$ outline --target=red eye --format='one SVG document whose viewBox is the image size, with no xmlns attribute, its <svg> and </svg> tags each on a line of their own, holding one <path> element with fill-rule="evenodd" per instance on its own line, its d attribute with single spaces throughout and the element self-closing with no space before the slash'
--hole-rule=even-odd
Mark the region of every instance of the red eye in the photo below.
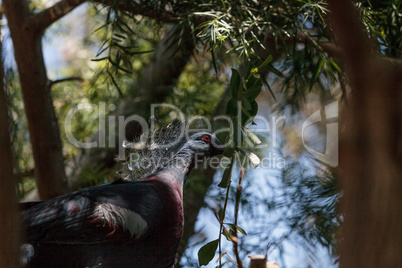
<svg viewBox="0 0 402 268">
<path fill-rule="evenodd" d="M 203 135 L 203 139 L 205 142 L 209 142 L 210 141 L 210 137 L 206 135 L 204 137 Z"/>
</svg>

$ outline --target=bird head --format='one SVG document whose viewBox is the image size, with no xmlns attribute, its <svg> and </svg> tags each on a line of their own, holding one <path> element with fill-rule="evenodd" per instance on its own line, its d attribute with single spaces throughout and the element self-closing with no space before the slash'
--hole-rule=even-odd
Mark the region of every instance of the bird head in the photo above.
<svg viewBox="0 0 402 268">
<path fill-rule="evenodd" d="M 141 147 L 134 144 L 126 144 L 124 148 L 128 148 L 129 156 L 123 168 L 119 172 L 125 180 L 137 180 L 144 178 L 165 168 L 175 162 L 173 161 L 189 159 L 193 161 L 195 156 L 203 158 L 209 158 L 223 153 L 223 146 L 213 133 L 202 131 L 191 134 L 184 133 L 184 130 L 180 124 L 175 125 L 170 125 L 166 128 L 162 128 L 152 132 L 148 139 L 144 140 Z M 140 140 L 137 144 L 141 144 Z"/>
<path fill-rule="evenodd" d="M 211 157 L 217 155 L 222 154 L 223 152 L 224 147 L 214 134 L 212 134 L 208 132 L 199 132 L 192 134 L 186 144 L 189 148 L 190 148 L 197 154 L 201 154 L 207 157 Z"/>
</svg>

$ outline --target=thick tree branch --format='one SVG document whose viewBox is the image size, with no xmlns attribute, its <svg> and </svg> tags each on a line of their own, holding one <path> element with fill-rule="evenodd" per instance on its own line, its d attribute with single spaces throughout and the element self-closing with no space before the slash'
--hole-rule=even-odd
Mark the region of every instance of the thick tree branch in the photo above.
<svg viewBox="0 0 402 268">
<path fill-rule="evenodd" d="M 34 27 L 38 31 L 43 31 L 49 26 L 53 23 L 61 18 L 86 1 L 87 0 L 61 0 L 52 6 L 46 9 L 35 15 L 33 15 L 28 23 Z"/>
<path fill-rule="evenodd" d="M 75 8 L 87 1 L 88 0 L 61 0 L 52 6 L 31 17 L 28 23 L 34 27 L 38 31 L 43 31 L 53 23 L 61 18 L 70 12 Z M 177 22 L 177 16 L 171 14 L 166 11 L 162 10 L 156 10 L 146 5 L 137 4 L 133 1 L 120 1 L 116 4 L 109 0 L 93 0 L 92 2 L 110 6 L 121 11 L 129 13 L 133 15 L 136 14 L 142 15 L 163 22 Z"/>
<path fill-rule="evenodd" d="M 25 112 L 26 113 L 35 166 L 35 174 L 41 198 L 44 199 L 51 199 L 66 192 L 66 180 L 60 135 L 60 130 L 58 124 L 51 93 L 48 89 L 47 84 L 48 80 L 42 52 L 42 33 L 32 29 L 32 25 L 27 24 L 31 16 L 30 10 L 27 1 L 21 0 L 4 0 L 3 3 L 14 48 L 15 60 L 17 64 L 21 89 L 23 96 Z"/>
</svg>

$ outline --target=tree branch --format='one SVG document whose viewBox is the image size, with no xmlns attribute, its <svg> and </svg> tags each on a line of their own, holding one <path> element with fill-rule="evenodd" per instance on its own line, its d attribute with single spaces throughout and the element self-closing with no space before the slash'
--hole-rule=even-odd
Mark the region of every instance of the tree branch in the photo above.
<svg viewBox="0 0 402 268">
<path fill-rule="evenodd" d="M 31 19 L 27 22 L 31 25 L 38 31 L 43 31 L 53 23 L 61 18 L 70 12 L 75 8 L 87 1 L 88 0 L 61 0 L 52 6 L 31 17 Z M 169 23 L 177 22 L 178 16 L 173 15 L 166 11 L 162 10 L 156 10 L 147 5 L 143 5 L 136 3 L 133 1 L 120 1 L 116 4 L 111 0 L 93 0 L 92 2 L 110 6 L 115 9 L 132 14 L 132 15 L 137 14 L 141 15 L 164 22 Z"/>
<path fill-rule="evenodd" d="M 28 23 L 32 25 L 38 31 L 43 31 L 53 23 L 61 18 L 86 1 L 87 0 L 61 0 L 52 6 L 46 9 L 35 15 L 33 15 Z"/>
<path fill-rule="evenodd" d="M 331 42 L 320 42 L 317 38 L 309 36 L 302 32 L 298 32 L 297 31 L 296 36 L 283 37 L 283 42 L 288 45 L 291 44 L 297 43 L 301 43 L 314 46 L 329 54 L 331 56 L 336 58 L 341 56 L 342 52 L 340 48 L 333 43 Z M 270 35 L 268 37 L 267 35 L 265 42 L 270 43 L 274 43 L 275 41 L 274 36 Z"/>
<path fill-rule="evenodd" d="M 328 53 L 329 55 L 333 57 L 338 58 L 342 56 L 342 50 L 335 44 L 331 42 L 321 42 L 316 38 L 309 36 L 304 33 L 300 32 L 298 32 L 296 36 L 296 42 L 302 43 L 306 43 L 310 45 L 313 45 L 319 48 L 324 52 Z M 291 42 L 295 41 L 292 37 L 288 39 L 292 39 Z"/>
<path fill-rule="evenodd" d="M 239 178 L 236 195 L 235 210 L 234 232 L 234 239 L 232 240 L 233 244 L 233 250 L 236 258 L 237 266 L 239 268 L 243 268 L 243 264 L 240 257 L 238 249 L 238 239 L 237 230 L 238 216 L 240 200 L 242 191 L 242 187 L 241 185 L 246 169 L 242 166 L 240 173 Z"/>
<path fill-rule="evenodd" d="M 302 32 L 297 32 L 296 37 L 292 36 L 283 38 L 285 44 L 293 44 L 294 42 L 301 43 L 314 46 L 331 56 L 331 57 L 340 59 L 343 62 L 349 62 L 350 58 L 353 58 L 350 53 L 346 54 L 341 47 L 334 43 L 330 42 L 320 42 L 318 38 L 310 36 Z M 379 59 L 387 63 L 391 63 L 395 68 L 399 68 L 399 73 L 402 73 L 402 60 L 388 57 L 381 54 L 379 54 Z M 266 38 L 266 42 L 275 42 L 274 36 L 269 36 Z M 350 57 L 346 60 L 345 57 Z"/>
<path fill-rule="evenodd" d="M 146 1 L 138 3 L 130 0 L 120 1 L 116 4 L 111 0 L 92 0 L 95 2 L 106 5 L 118 10 L 126 12 L 132 15 L 138 14 L 143 16 L 163 22 L 168 23 L 178 23 L 179 15 L 174 14 L 170 13 L 162 8 L 159 10 L 157 10 L 148 4 L 149 2 Z"/>
<path fill-rule="evenodd" d="M 58 83 L 66 82 L 71 81 L 76 81 L 80 83 L 84 82 L 85 80 L 84 78 L 80 77 L 68 77 L 66 78 L 60 79 L 52 81 L 50 79 L 49 84 L 49 88 Z"/>
</svg>

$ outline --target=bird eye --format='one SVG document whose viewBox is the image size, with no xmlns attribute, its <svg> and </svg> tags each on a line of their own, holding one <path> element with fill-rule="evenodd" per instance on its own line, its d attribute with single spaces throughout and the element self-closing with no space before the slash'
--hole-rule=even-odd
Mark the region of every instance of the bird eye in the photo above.
<svg viewBox="0 0 402 268">
<path fill-rule="evenodd" d="M 205 142 L 209 142 L 210 140 L 210 136 L 206 135 L 204 137 L 203 135 L 203 139 Z"/>
</svg>

